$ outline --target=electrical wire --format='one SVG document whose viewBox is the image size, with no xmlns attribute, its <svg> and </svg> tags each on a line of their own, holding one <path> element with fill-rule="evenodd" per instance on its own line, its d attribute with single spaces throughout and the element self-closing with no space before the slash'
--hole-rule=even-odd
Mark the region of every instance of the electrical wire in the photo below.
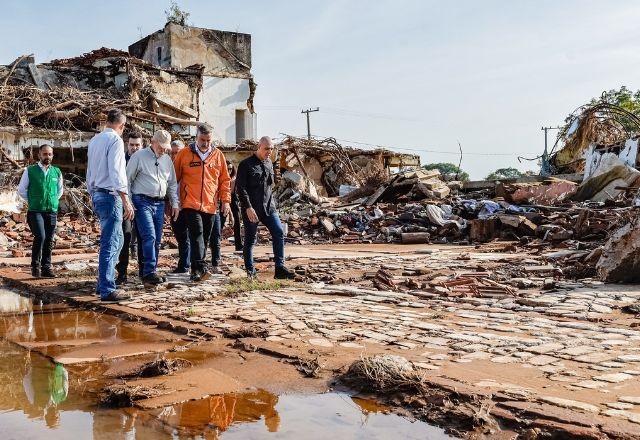
<svg viewBox="0 0 640 440">
<path fill-rule="evenodd" d="M 383 148 L 391 150 L 411 151 L 425 153 L 460 155 L 459 151 L 453 151 L 433 150 L 425 148 L 413 147 L 407 147 L 383 145 L 378 145 L 364 142 L 342 139 L 334 138 L 338 141 L 358 145 L 363 145 L 378 148 Z M 465 155 L 484 156 L 513 156 L 517 157 L 523 154 L 537 154 L 535 153 L 479 153 L 465 152 Z M 324 138 L 327 136 L 314 135 L 313 138 Z"/>
</svg>

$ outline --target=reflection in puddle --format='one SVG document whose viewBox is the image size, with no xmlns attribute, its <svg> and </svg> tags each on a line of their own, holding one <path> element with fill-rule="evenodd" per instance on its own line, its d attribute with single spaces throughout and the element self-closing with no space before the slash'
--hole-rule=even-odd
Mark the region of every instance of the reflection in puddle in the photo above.
<svg viewBox="0 0 640 440">
<path fill-rule="evenodd" d="M 125 325 L 116 318 L 91 312 L 75 310 L 60 304 L 35 303 L 12 292 L 0 290 L 0 438 L 95 439 L 174 439 L 203 438 L 212 439 L 289 438 L 419 438 L 440 439 L 447 438 L 441 430 L 420 422 L 412 423 L 400 417 L 387 413 L 387 408 L 374 402 L 336 393 L 317 395 L 275 395 L 263 390 L 209 397 L 154 410 L 116 409 L 97 408 L 98 394 L 105 384 L 105 373 L 109 363 L 67 366 L 53 363 L 39 353 L 50 356 L 76 345 L 77 341 L 87 343 L 109 341 L 149 341 L 150 336 Z M 197 361 L 216 355 L 205 351 L 190 350 L 176 354 Z"/>
</svg>

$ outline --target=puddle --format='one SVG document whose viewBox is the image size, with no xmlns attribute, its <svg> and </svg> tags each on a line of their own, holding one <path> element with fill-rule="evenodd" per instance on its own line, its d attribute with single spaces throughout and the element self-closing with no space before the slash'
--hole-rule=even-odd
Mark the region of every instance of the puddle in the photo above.
<svg viewBox="0 0 640 440">
<path fill-rule="evenodd" d="M 218 439 L 259 439 L 365 438 L 442 439 L 449 438 L 442 430 L 420 422 L 413 422 L 389 413 L 385 407 L 374 402 L 336 393 L 305 395 L 288 394 L 280 396 L 261 390 L 215 396 L 151 410 L 133 408 L 111 409 L 98 407 L 99 392 L 107 381 L 104 374 L 109 362 L 67 366 L 53 362 L 47 357 L 77 347 L 68 341 L 78 341 L 108 343 L 152 341 L 156 337 L 134 329 L 112 316 L 76 310 L 61 304 L 42 304 L 0 288 L 0 439 L 46 438 L 50 440 L 76 438 L 113 439 L 188 439 L 195 438 Z M 177 355 L 199 361 L 215 354 L 191 349 Z M 41 342 L 63 344 L 59 346 L 37 346 Z M 35 344 L 38 348 L 31 351 L 29 344 Z"/>
</svg>

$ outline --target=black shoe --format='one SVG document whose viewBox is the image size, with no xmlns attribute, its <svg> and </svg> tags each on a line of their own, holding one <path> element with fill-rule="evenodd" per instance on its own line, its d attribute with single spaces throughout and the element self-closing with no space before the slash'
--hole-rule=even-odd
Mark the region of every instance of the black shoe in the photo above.
<svg viewBox="0 0 640 440">
<path fill-rule="evenodd" d="M 250 271 L 248 270 L 246 271 L 247 277 L 247 278 L 251 280 L 255 280 L 257 277 L 256 271 L 255 269 Z"/>
<path fill-rule="evenodd" d="M 205 270 L 206 271 L 194 271 L 191 275 L 190 279 L 195 282 L 199 282 L 208 280 L 211 276 L 211 273 Z"/>
<path fill-rule="evenodd" d="M 173 270 L 172 269 L 171 273 L 176 274 L 180 274 L 189 273 L 189 269 L 187 268 L 177 268 Z"/>
<path fill-rule="evenodd" d="M 125 274 L 121 274 L 123 275 L 118 275 L 118 276 L 115 281 L 116 286 L 120 286 L 126 283 L 127 281 L 127 275 Z"/>
<path fill-rule="evenodd" d="M 222 274 L 222 269 L 218 266 L 212 266 L 211 271 L 209 271 L 213 274 Z"/>
<path fill-rule="evenodd" d="M 156 274 L 157 273 L 152 273 L 142 278 L 143 283 L 146 284 L 156 285 L 161 284 L 166 281 L 161 277 Z"/>
<path fill-rule="evenodd" d="M 51 268 L 42 268 L 41 271 L 41 277 L 46 278 L 56 278 L 56 276 L 54 272 L 53 272 Z"/>
<path fill-rule="evenodd" d="M 121 290 L 115 290 L 106 297 L 105 298 L 101 298 L 101 301 L 107 303 L 117 303 L 117 302 L 126 300 L 130 299 L 130 295 Z"/>
<path fill-rule="evenodd" d="M 291 280 L 295 279 L 295 273 L 284 266 L 279 266 L 281 267 L 277 267 L 276 266 L 274 279 L 287 279 Z"/>
<path fill-rule="evenodd" d="M 41 270 L 38 268 L 31 268 L 31 273 L 34 278 L 40 278 L 41 276 Z"/>
<path fill-rule="evenodd" d="M 235 248 L 235 251 L 238 252 L 243 252 L 243 246 L 239 246 Z"/>
</svg>

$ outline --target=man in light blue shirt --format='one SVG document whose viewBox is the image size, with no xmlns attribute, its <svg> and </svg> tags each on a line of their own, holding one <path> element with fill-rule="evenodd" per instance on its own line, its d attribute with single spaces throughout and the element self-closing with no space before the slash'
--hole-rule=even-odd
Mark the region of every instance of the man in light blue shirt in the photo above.
<svg viewBox="0 0 640 440">
<path fill-rule="evenodd" d="M 96 291 L 103 302 L 116 302 L 129 298 L 122 290 L 116 290 L 115 277 L 115 266 L 124 241 L 122 229 L 122 219 L 133 219 L 134 211 L 128 196 L 128 188 L 124 150 L 124 143 L 121 137 L 126 123 L 126 117 L 120 110 L 114 109 L 108 112 L 106 127 L 102 132 L 92 138 L 88 145 L 87 189 L 91 196 L 94 209 L 100 220 L 101 230 L 97 286 Z"/>
</svg>

